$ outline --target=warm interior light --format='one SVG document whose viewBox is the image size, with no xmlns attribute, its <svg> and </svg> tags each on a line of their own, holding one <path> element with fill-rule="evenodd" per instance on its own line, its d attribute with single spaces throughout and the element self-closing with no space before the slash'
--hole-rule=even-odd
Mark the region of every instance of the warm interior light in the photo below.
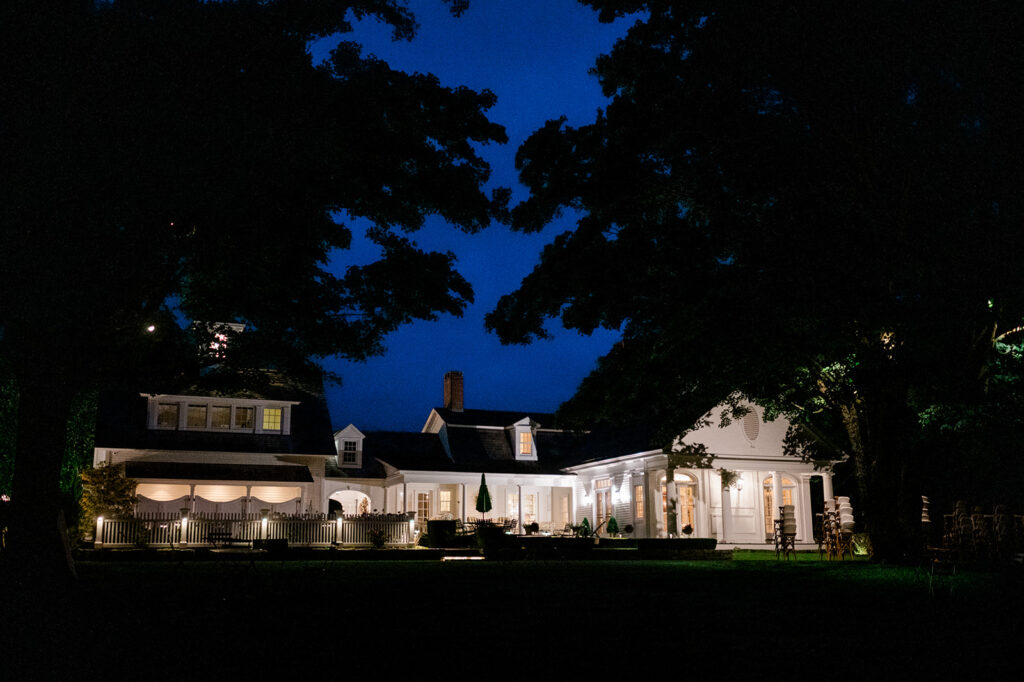
<svg viewBox="0 0 1024 682">
<path fill-rule="evenodd" d="M 174 500 L 189 495 L 190 490 L 190 486 L 186 484 L 146 483 L 140 483 L 137 488 L 136 495 L 158 502 L 164 502 Z"/>
<path fill-rule="evenodd" d="M 214 485 L 197 485 L 195 489 L 195 495 L 209 501 L 218 503 L 229 502 L 240 498 L 246 495 L 246 486 Z"/>
<path fill-rule="evenodd" d="M 301 493 L 301 489 L 296 486 L 253 486 L 251 490 L 252 497 L 257 498 L 262 501 L 273 504 L 286 502 L 300 497 Z"/>
</svg>

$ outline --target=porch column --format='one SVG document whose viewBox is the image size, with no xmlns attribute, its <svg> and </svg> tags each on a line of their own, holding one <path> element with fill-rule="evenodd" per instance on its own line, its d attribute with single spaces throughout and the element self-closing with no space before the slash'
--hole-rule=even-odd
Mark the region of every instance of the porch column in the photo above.
<svg viewBox="0 0 1024 682">
<path fill-rule="evenodd" d="M 248 515 L 251 508 L 251 492 L 252 486 L 247 484 L 246 489 L 246 495 L 243 501 L 243 518 Z"/>
<path fill-rule="evenodd" d="M 783 506 L 784 500 L 783 495 L 782 476 L 778 470 L 774 470 L 772 473 L 773 480 L 772 489 L 772 503 L 773 509 L 765 511 L 770 511 L 772 520 L 778 520 L 775 510 Z"/>
<path fill-rule="evenodd" d="M 466 498 L 467 500 L 466 491 L 466 484 L 462 483 L 464 484 L 460 484 L 461 488 L 461 504 L 460 513 L 461 519 L 465 524 L 466 518 Z"/>
<path fill-rule="evenodd" d="M 523 517 L 522 510 L 523 506 L 522 491 L 522 485 L 517 483 L 517 493 L 518 519 L 517 528 L 519 533 L 523 533 Z"/>
<path fill-rule="evenodd" d="M 678 492 L 674 477 L 669 478 L 669 472 L 667 469 L 666 474 L 667 498 L 665 518 L 665 527 L 667 536 L 671 537 L 679 535 L 679 525 Z"/>
<path fill-rule="evenodd" d="M 407 484 L 403 481 L 402 488 L 402 513 L 408 513 L 407 504 Z"/>
<path fill-rule="evenodd" d="M 804 542 L 813 542 L 813 515 L 811 507 L 810 484 L 811 473 L 802 473 L 800 477 L 799 493 L 800 497 L 800 503 L 798 507 L 798 539 Z"/>
<path fill-rule="evenodd" d="M 651 471 L 645 471 L 644 478 L 644 502 L 645 524 L 645 537 L 651 538 L 657 536 L 657 523 L 655 511 L 655 506 L 653 501 L 654 487 L 651 483 L 651 479 L 655 477 L 655 473 Z"/>
<path fill-rule="evenodd" d="M 721 526 L 721 538 L 720 542 L 724 543 L 728 542 L 729 532 L 731 524 L 731 489 L 721 484 L 721 478 L 719 484 L 721 488 L 721 517 L 722 521 Z"/>
<path fill-rule="evenodd" d="M 831 473 L 823 470 L 820 474 L 822 478 L 823 496 L 826 502 L 834 499 L 834 496 L 832 484 Z M 826 503 L 826 508 L 829 506 Z"/>
<path fill-rule="evenodd" d="M 190 515 L 194 515 L 196 511 L 196 503 L 195 488 L 195 484 L 190 484 L 190 492 L 189 496 L 190 506 Z"/>
</svg>

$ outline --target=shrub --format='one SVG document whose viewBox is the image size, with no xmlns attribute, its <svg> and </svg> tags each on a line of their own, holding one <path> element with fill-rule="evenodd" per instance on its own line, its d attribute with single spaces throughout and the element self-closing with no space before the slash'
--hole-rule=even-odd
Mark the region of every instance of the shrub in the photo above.
<svg viewBox="0 0 1024 682">
<path fill-rule="evenodd" d="M 606 530 L 609 535 L 614 535 L 619 533 L 619 529 L 617 521 L 614 516 L 611 516 L 607 522 Z"/>
<path fill-rule="evenodd" d="M 382 528 L 372 528 L 367 533 L 368 538 L 373 548 L 378 549 L 382 549 L 390 539 L 390 537 L 386 530 Z"/>
</svg>

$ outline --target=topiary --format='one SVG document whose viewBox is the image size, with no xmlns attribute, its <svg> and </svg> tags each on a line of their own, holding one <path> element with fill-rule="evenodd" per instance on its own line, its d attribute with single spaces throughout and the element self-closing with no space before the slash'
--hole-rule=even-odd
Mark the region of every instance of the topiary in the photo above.
<svg viewBox="0 0 1024 682">
<path fill-rule="evenodd" d="M 619 533 L 619 529 L 616 518 L 612 515 L 607 522 L 606 530 L 609 535 L 614 535 Z"/>
</svg>

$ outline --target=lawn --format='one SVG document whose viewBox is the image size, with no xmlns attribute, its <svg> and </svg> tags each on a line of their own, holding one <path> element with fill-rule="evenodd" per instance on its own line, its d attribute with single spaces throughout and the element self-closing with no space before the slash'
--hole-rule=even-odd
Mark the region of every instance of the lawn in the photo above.
<svg viewBox="0 0 1024 682">
<path fill-rule="evenodd" d="M 839 670 L 854 676 L 875 676 L 881 668 L 912 675 L 992 674 L 1016 656 L 1021 623 L 1021 574 L 966 572 L 937 578 L 932 595 L 927 572 L 916 567 L 884 566 L 861 561 L 821 562 L 813 554 L 788 562 L 740 552 L 733 561 L 420 562 L 408 561 L 185 562 L 181 563 L 80 562 L 78 584 L 53 597 L 57 606 L 15 606 L 7 613 L 4 643 L 13 645 L 5 661 L 41 670 L 73 668 L 81 679 L 136 674 L 141 679 L 188 679 L 188 671 L 219 672 L 228 678 L 277 679 L 270 671 L 282 665 L 301 679 L 358 675 L 372 680 L 407 676 L 415 670 L 463 671 L 478 665 L 489 672 L 480 679 L 512 679 L 527 673 L 558 674 L 573 680 L 589 674 L 636 673 L 651 669 L 673 677 L 716 670 L 731 675 L 757 671 L 782 678 L 798 671 Z"/>
</svg>

